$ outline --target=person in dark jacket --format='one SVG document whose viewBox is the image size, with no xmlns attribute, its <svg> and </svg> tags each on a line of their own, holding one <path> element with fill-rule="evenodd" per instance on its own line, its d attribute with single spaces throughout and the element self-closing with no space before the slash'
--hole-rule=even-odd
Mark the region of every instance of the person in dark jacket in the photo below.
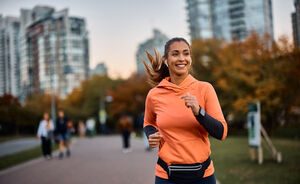
<svg viewBox="0 0 300 184">
<path fill-rule="evenodd" d="M 66 148 L 67 149 L 66 154 L 68 158 L 71 154 L 70 149 L 70 142 L 69 144 L 70 138 L 70 134 L 68 130 L 68 125 L 69 121 L 67 117 L 65 117 L 63 109 L 58 111 L 58 116 L 59 116 L 56 121 L 56 127 L 55 132 L 58 137 L 59 141 L 59 146 L 60 154 L 59 152 L 59 157 L 61 160 L 64 156 L 63 149 L 64 151 L 64 144 Z"/>
<path fill-rule="evenodd" d="M 123 114 L 120 118 L 118 122 L 117 129 L 121 132 L 123 141 L 123 153 L 126 153 L 131 152 L 130 145 L 130 135 L 133 130 L 133 124 L 132 119 L 129 115 L 125 114 Z"/>
</svg>

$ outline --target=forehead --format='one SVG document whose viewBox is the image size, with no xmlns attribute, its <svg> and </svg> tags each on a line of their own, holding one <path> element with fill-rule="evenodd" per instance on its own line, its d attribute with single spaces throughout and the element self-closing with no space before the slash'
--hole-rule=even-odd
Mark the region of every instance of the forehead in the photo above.
<svg viewBox="0 0 300 184">
<path fill-rule="evenodd" d="M 189 46 L 183 41 L 176 41 L 178 42 L 173 42 L 170 46 L 170 51 L 175 50 L 189 50 Z"/>
</svg>

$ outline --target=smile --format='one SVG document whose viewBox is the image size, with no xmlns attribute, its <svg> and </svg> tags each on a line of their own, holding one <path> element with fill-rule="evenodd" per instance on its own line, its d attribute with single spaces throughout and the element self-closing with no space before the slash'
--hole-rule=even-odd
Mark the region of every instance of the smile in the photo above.
<svg viewBox="0 0 300 184">
<path fill-rule="evenodd" d="M 181 68 L 183 68 L 187 65 L 185 64 L 176 64 L 175 66 Z"/>
</svg>

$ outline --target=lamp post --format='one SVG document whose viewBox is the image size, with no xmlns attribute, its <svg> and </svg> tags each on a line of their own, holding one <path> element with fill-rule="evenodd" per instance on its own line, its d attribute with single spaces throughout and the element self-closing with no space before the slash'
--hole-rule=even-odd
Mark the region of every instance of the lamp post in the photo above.
<svg viewBox="0 0 300 184">
<path fill-rule="evenodd" d="M 50 78 L 51 94 L 51 113 L 53 124 L 56 120 L 55 104 L 55 94 L 53 81 L 54 69 L 54 61 L 52 58 L 50 65 Z"/>
<path fill-rule="evenodd" d="M 112 97 L 108 95 L 109 96 L 106 96 L 104 100 L 101 97 L 100 99 L 100 103 L 99 118 L 100 125 L 101 129 L 101 133 L 105 134 L 106 132 L 106 126 L 107 114 L 106 109 L 105 102 L 109 103 L 113 101 L 113 98 Z"/>
</svg>

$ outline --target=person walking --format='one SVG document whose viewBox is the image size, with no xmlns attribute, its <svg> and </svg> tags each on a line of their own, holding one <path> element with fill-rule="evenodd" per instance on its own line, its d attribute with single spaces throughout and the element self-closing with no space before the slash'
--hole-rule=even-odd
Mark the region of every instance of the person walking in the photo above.
<svg viewBox="0 0 300 184">
<path fill-rule="evenodd" d="M 92 137 L 93 137 L 93 136 L 95 132 L 95 124 L 96 124 L 94 119 L 91 117 L 90 116 L 86 122 L 87 134 L 87 136 Z"/>
<path fill-rule="evenodd" d="M 53 122 L 49 119 L 49 115 L 48 113 L 44 113 L 43 115 L 43 119 L 44 120 L 40 121 L 37 133 L 37 136 L 40 140 L 41 138 L 41 146 L 43 154 L 46 159 L 51 159 L 52 157 L 52 150 L 51 146 L 52 138 L 54 127 Z"/>
<path fill-rule="evenodd" d="M 149 91 L 146 100 L 145 107 L 144 130 L 148 138 L 150 147 L 154 148 L 159 147 L 158 155 L 159 157 L 156 165 L 155 180 L 155 184 L 172 184 L 176 183 L 181 184 L 187 183 L 200 184 L 215 184 L 216 182 L 213 163 L 210 158 L 211 150 L 208 135 L 223 141 L 227 135 L 227 124 L 225 120 L 215 91 L 213 87 L 210 83 L 196 80 L 189 72 L 192 62 L 190 44 L 183 38 L 173 38 L 166 43 L 163 58 L 158 54 L 154 48 L 155 57 L 146 51 L 147 56 L 151 63 L 151 67 L 143 60 L 150 84 L 151 83 L 156 86 Z"/>
<path fill-rule="evenodd" d="M 81 119 L 78 124 L 78 133 L 80 138 L 83 138 L 84 137 L 86 132 L 86 128 L 84 123 Z"/>
<path fill-rule="evenodd" d="M 59 116 L 56 121 L 56 127 L 55 132 L 58 137 L 59 141 L 59 148 L 60 154 L 59 152 L 59 157 L 61 160 L 64 156 L 64 152 L 63 154 L 64 148 L 64 144 L 67 150 L 66 153 L 67 157 L 69 157 L 71 156 L 70 147 L 70 133 L 68 129 L 68 125 L 69 121 L 67 117 L 65 117 L 64 112 L 64 111 L 60 109 L 58 112 L 58 116 Z"/>
<path fill-rule="evenodd" d="M 121 116 L 118 122 L 118 126 L 117 127 L 119 131 L 120 131 L 122 135 L 123 145 L 123 153 L 126 153 L 131 152 L 130 145 L 130 135 L 133 129 L 133 125 L 132 118 L 129 116 L 125 114 Z"/>
</svg>

